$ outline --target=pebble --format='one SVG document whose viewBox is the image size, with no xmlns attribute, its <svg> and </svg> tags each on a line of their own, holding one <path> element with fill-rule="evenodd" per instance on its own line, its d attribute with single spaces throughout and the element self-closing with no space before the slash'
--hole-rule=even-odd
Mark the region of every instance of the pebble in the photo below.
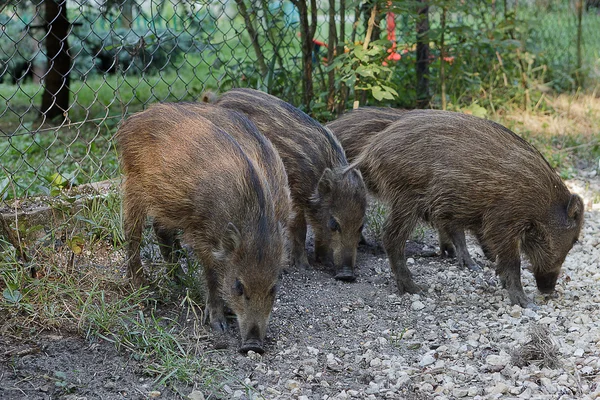
<svg viewBox="0 0 600 400">
<path fill-rule="evenodd" d="M 420 301 L 416 300 L 418 301 L 413 302 L 411 306 L 411 308 L 413 311 L 417 311 L 421 310 L 425 308 L 425 304 Z"/>
<path fill-rule="evenodd" d="M 507 365 L 510 361 L 509 357 L 505 355 L 490 355 L 486 357 L 486 364 L 490 365 L 491 366 L 499 366 L 503 367 Z"/>
<path fill-rule="evenodd" d="M 205 397 L 202 391 L 194 390 L 188 395 L 188 399 L 191 400 L 205 400 Z"/>
<path fill-rule="evenodd" d="M 434 353 L 426 353 L 419 362 L 419 366 L 424 367 L 435 363 L 436 361 L 436 357 L 435 359 Z"/>
<path fill-rule="evenodd" d="M 495 386 L 491 388 L 489 392 L 491 395 L 500 394 L 504 394 L 508 392 L 509 388 L 505 383 L 501 382 L 500 382 L 495 385 Z"/>
<path fill-rule="evenodd" d="M 452 392 L 453 396 L 459 398 L 465 397 L 469 395 L 469 393 L 468 389 L 460 388 L 454 388 Z"/>
</svg>

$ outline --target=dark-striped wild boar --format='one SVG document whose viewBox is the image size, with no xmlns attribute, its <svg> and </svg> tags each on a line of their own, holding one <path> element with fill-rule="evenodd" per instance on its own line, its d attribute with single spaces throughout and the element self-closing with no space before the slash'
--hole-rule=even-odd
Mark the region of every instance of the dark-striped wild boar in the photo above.
<svg viewBox="0 0 600 400">
<path fill-rule="evenodd" d="M 233 109 L 243 112 L 256 124 L 260 132 L 270 139 L 282 158 L 288 177 L 293 205 L 294 217 L 290 225 L 292 240 L 292 258 L 295 265 L 308 266 L 308 261 L 305 248 L 307 223 L 311 225 L 315 234 L 315 251 L 317 260 L 329 264 L 333 263 L 336 270 L 335 279 L 350 281 L 355 280 L 355 267 L 356 251 L 366 210 L 366 191 L 361 175 L 356 169 L 348 168 L 348 163 L 341 146 L 330 131 L 301 111 L 287 103 L 271 95 L 251 89 L 234 89 L 224 94 L 215 102 L 219 106 Z"/>
<path fill-rule="evenodd" d="M 419 291 L 406 265 L 404 251 L 406 242 L 419 219 L 429 222 L 454 238 L 469 230 L 480 235 L 488 250 L 497 258 L 496 271 L 513 304 L 534 306 L 523 290 L 521 282 L 521 251 L 529 258 L 538 289 L 545 294 L 553 291 L 565 257 L 577 240 L 582 226 L 584 209 L 582 199 L 569 191 L 541 154 L 530 144 L 506 128 L 496 123 L 460 113 L 430 110 L 416 110 L 405 114 L 373 138 L 351 167 L 359 167 L 370 190 L 390 206 L 390 213 L 385 224 L 383 242 L 400 292 L 414 293 Z"/>
<path fill-rule="evenodd" d="M 333 132 L 340 141 L 350 162 L 353 162 L 363 149 L 369 144 L 370 140 L 393 123 L 399 120 L 410 111 L 400 109 L 373 107 L 363 107 L 351 111 L 326 125 Z M 457 257 L 458 264 L 471 270 L 480 270 L 479 266 L 471 257 L 466 246 L 466 240 L 464 232 L 446 232 L 443 227 L 437 227 L 441 256 Z M 486 255 L 491 259 L 493 258 L 489 250 L 484 244 L 480 234 L 475 233 Z"/>
<path fill-rule="evenodd" d="M 172 237 L 172 231 L 183 230 L 183 240 L 190 244 L 203 266 L 208 289 L 207 310 L 211 325 L 217 331 L 224 331 L 226 327 L 224 308 L 226 304 L 236 313 L 242 341 L 241 351 L 263 351 L 263 342 L 276 291 L 276 287 L 285 251 L 282 223 L 277 218 L 270 187 L 266 172 L 245 153 L 234 138 L 198 113 L 178 104 L 159 104 L 127 118 L 116 135 L 125 177 L 123 185 L 123 204 L 125 237 L 128 243 L 128 274 L 136 285 L 142 284 L 144 280 L 139 251 L 144 223 L 147 216 L 151 216 L 157 226 Z"/>
</svg>

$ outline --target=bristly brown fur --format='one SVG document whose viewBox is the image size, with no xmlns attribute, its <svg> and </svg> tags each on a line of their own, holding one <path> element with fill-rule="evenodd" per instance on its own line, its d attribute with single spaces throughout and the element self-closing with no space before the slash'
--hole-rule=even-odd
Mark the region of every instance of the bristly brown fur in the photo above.
<svg viewBox="0 0 600 400">
<path fill-rule="evenodd" d="M 412 280 L 404 259 L 404 244 L 419 219 L 431 222 L 434 226 L 453 237 L 464 235 L 464 230 L 470 230 L 478 235 L 491 253 L 497 256 L 497 272 L 508 291 L 512 302 L 524 306 L 532 304 L 523 292 L 520 280 L 520 250 L 530 258 L 539 289 L 545 291 L 552 290 L 564 259 L 579 234 L 583 220 L 583 204 L 581 198 L 571 194 L 558 176 L 535 148 L 509 130 L 497 123 L 458 113 L 429 110 L 415 110 L 406 113 L 398 120 L 374 136 L 352 165 L 360 168 L 370 190 L 391 206 L 383 239 L 400 291 L 415 292 L 419 290 Z"/>
<path fill-rule="evenodd" d="M 235 89 L 226 93 L 215 103 L 219 106 L 234 109 L 247 115 L 265 136 L 269 138 L 281 156 L 287 172 L 295 215 L 291 225 L 293 240 L 292 256 L 295 263 L 304 266 L 308 264 L 305 247 L 307 223 L 311 225 L 315 233 L 316 258 L 326 262 L 332 262 L 336 266 L 338 279 L 354 280 L 354 270 L 356 250 L 366 208 L 366 191 L 361 175 L 356 171 L 346 174 L 342 173 L 348 164 L 341 145 L 330 131 L 301 111 L 287 103 L 271 95 L 251 89 Z"/>
<path fill-rule="evenodd" d="M 408 110 L 378 107 L 360 107 L 345 114 L 333 121 L 326 124 L 326 127 L 331 130 L 340 142 L 344 149 L 347 158 L 351 162 L 359 155 L 363 148 L 369 144 L 371 138 L 402 117 Z"/>
<path fill-rule="evenodd" d="M 139 253 L 143 227 L 146 216 L 153 216 L 155 229 L 162 249 L 172 244 L 176 231 L 182 229 L 184 241 L 191 244 L 204 269 L 208 290 L 207 306 L 213 328 L 220 330 L 225 329 L 224 305 L 226 301 L 237 315 L 243 342 L 260 343 L 264 337 L 284 253 L 284 239 L 281 226 L 286 222 L 278 219 L 272 194 L 278 194 L 282 215 L 287 210 L 285 202 L 287 190 L 275 186 L 285 183 L 283 170 L 274 173 L 272 169 L 283 165 L 271 147 L 257 140 L 260 136 L 253 125 L 240 115 L 236 116 L 219 109 L 200 108 L 184 104 L 158 104 L 128 118 L 119 129 L 116 137 L 126 178 L 123 185 L 124 228 L 129 247 L 128 273 L 138 285 L 144 281 Z M 219 123 L 231 119 L 225 126 L 235 138 L 209 119 Z M 263 168 L 267 164 L 265 156 L 273 162 L 268 171 Z"/>
</svg>

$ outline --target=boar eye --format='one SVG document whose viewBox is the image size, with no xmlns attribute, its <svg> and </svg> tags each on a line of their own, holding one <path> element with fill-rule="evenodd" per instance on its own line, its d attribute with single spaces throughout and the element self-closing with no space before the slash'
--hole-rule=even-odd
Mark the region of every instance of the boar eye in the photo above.
<svg viewBox="0 0 600 400">
<path fill-rule="evenodd" d="M 336 232 L 341 232 L 341 228 L 337 220 L 333 217 L 331 217 L 328 224 L 331 231 Z"/>
<path fill-rule="evenodd" d="M 244 288 L 243 284 L 237 278 L 233 286 L 232 291 L 235 295 L 240 296 L 242 296 L 244 293 Z"/>
</svg>

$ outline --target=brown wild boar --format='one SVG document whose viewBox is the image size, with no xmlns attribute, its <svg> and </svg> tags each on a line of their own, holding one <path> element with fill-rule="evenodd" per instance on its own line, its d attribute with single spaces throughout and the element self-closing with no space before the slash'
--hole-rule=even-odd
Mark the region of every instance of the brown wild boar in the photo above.
<svg viewBox="0 0 600 400">
<path fill-rule="evenodd" d="M 116 137 L 125 176 L 123 187 L 123 204 L 125 237 L 128 243 L 128 274 L 137 285 L 145 282 L 139 253 L 144 223 L 147 216 L 152 217 L 156 225 L 172 239 L 174 231 L 183 230 L 183 240 L 190 244 L 203 266 L 208 289 L 207 310 L 211 325 L 217 332 L 227 329 L 224 313 L 225 303 L 236 313 L 242 341 L 241 351 L 263 351 L 263 342 L 276 291 L 276 287 L 284 255 L 284 239 L 282 223 L 278 221 L 272 195 L 277 189 L 269 187 L 268 174 L 243 151 L 239 143 L 230 135 L 194 110 L 178 104 L 158 104 L 128 118 L 119 129 Z"/>
<path fill-rule="evenodd" d="M 251 89 L 234 89 L 224 94 L 215 102 L 219 106 L 232 109 L 245 113 L 258 128 L 273 144 L 282 158 L 288 177 L 290 187 L 294 217 L 289 225 L 292 238 L 292 257 L 294 264 L 306 267 L 308 263 L 305 246 L 307 223 L 311 225 L 315 234 L 315 251 L 317 261 L 335 265 L 336 270 L 335 279 L 349 281 L 355 280 L 355 267 L 356 251 L 366 210 L 366 191 L 361 175 L 356 169 L 348 168 L 348 164 L 342 148 L 331 132 L 301 111 L 287 103 L 271 95 Z"/>
<path fill-rule="evenodd" d="M 383 242 L 400 292 L 416 293 L 421 289 L 414 283 L 405 261 L 404 251 L 406 242 L 419 219 L 427 221 L 447 233 L 455 242 L 464 240 L 464 231 L 469 230 L 479 235 L 490 253 L 497 258 L 496 271 L 513 304 L 534 306 L 524 293 L 521 283 L 521 251 L 529 258 L 538 289 L 545 294 L 553 291 L 565 257 L 577 240 L 583 221 L 583 203 L 580 197 L 571 193 L 539 152 L 530 144 L 506 128 L 496 123 L 460 113 L 430 110 L 415 110 L 408 113 L 375 136 L 350 167 L 359 167 L 370 190 L 390 206 L 390 213 L 385 223 Z"/>
<path fill-rule="evenodd" d="M 357 157 L 373 136 L 386 128 L 392 123 L 400 119 L 409 110 L 398 109 L 383 107 L 361 107 L 344 114 L 335 120 L 328 123 L 324 126 L 332 131 L 340 142 L 345 152 L 347 158 L 351 163 Z"/>
<path fill-rule="evenodd" d="M 203 103 L 177 103 L 181 106 L 202 116 L 232 136 L 238 143 L 246 155 L 257 164 L 259 168 L 266 176 L 274 203 L 277 220 L 286 228 L 289 224 L 291 213 L 291 200 L 287 177 L 283 163 L 279 154 L 272 144 L 245 115 L 235 110 L 219 107 L 215 105 Z"/>
<path fill-rule="evenodd" d="M 369 144 L 370 140 L 394 122 L 399 120 L 410 111 L 400 109 L 373 107 L 362 107 L 347 113 L 326 125 L 338 138 L 344 148 L 349 161 L 353 162 L 363 149 Z M 453 257 L 457 256 L 459 265 L 474 270 L 481 270 L 479 266 L 471 257 L 466 246 L 466 241 L 464 233 L 455 233 L 453 237 L 450 232 L 446 232 L 443 228 L 438 230 L 440 253 L 443 256 Z M 494 259 L 490 251 L 483 243 L 481 235 L 476 234 L 485 253 L 489 258 Z"/>
</svg>

